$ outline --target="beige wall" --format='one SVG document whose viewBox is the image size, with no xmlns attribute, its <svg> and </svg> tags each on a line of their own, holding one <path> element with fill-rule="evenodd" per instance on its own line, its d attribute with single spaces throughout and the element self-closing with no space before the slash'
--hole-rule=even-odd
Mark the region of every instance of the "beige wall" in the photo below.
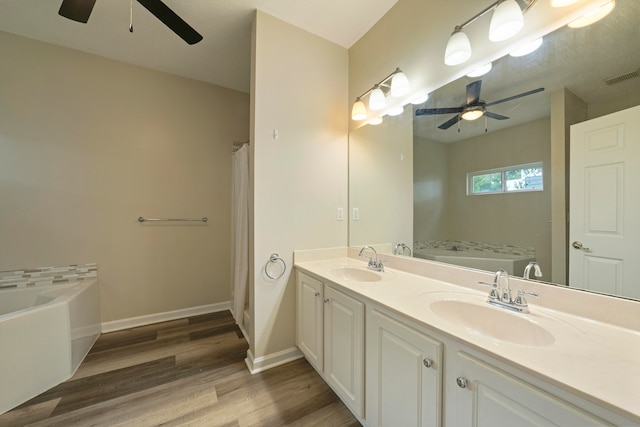
<svg viewBox="0 0 640 427">
<path fill-rule="evenodd" d="M 413 183 L 413 110 L 407 107 L 402 115 L 394 117 L 387 117 L 382 124 L 375 126 L 365 126 L 350 133 L 349 140 L 349 212 L 346 218 L 350 220 L 349 235 L 349 245 L 360 246 L 376 244 L 389 244 L 394 245 L 401 242 L 412 247 L 413 235 L 413 194 L 411 190 Z M 359 209 L 359 220 L 353 220 L 353 208 Z"/>
<path fill-rule="evenodd" d="M 250 274 L 250 290 L 252 331 L 251 350 L 256 359 L 295 347 L 295 276 L 292 272 L 293 250 L 325 247 L 346 246 L 348 220 L 336 221 L 336 208 L 347 208 L 348 56 L 347 50 L 259 11 L 254 22 L 252 65 L 251 145 L 253 160 L 252 270 Z M 288 268 L 283 277 L 275 281 L 268 280 L 263 269 L 271 254 L 276 252 L 285 260 Z M 276 128 L 279 136 L 276 140 L 273 136 Z"/>
<path fill-rule="evenodd" d="M 446 162 L 448 189 L 446 200 L 446 222 L 433 226 L 433 237 L 425 234 L 422 238 L 442 238 L 442 230 L 446 230 L 446 239 L 535 247 L 537 260 L 541 266 L 546 280 L 551 278 L 551 264 L 550 249 L 551 245 L 550 136 L 550 121 L 546 118 L 450 144 L 440 144 L 439 151 L 445 146 L 446 154 L 439 160 L 432 158 L 437 152 L 426 149 L 418 150 L 414 153 L 416 168 L 425 169 L 429 164 Z M 542 160 L 544 171 L 544 191 L 476 196 L 466 196 L 466 174 L 471 172 L 521 164 L 534 163 Z"/>
<path fill-rule="evenodd" d="M 447 210 L 447 204 L 449 191 L 448 152 L 448 145 L 443 143 L 414 136 L 413 143 L 414 174 L 412 183 L 414 204 L 413 233 L 413 241 L 420 241 L 432 239 L 449 239 L 449 216 Z"/>
<path fill-rule="evenodd" d="M 0 94 L 0 269 L 98 262 L 104 322 L 214 303 L 229 301 L 231 151 L 232 141 L 248 139 L 249 95 L 8 34 L 0 32 Z M 135 220 L 140 215 L 151 217 L 209 217 L 208 224 L 140 224 Z"/>
</svg>

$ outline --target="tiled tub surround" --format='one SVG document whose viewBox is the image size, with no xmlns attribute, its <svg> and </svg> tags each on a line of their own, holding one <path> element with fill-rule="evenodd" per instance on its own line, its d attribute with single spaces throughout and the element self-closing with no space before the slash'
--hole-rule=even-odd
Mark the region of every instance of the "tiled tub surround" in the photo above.
<svg viewBox="0 0 640 427">
<path fill-rule="evenodd" d="M 425 241 L 414 241 L 414 250 L 431 250 L 464 251 L 468 251 L 476 253 L 482 253 L 501 254 L 513 256 L 520 256 L 526 258 L 535 258 L 535 248 L 522 246 L 501 244 L 495 244 L 483 242 L 475 242 L 459 240 L 429 240 Z"/>
<path fill-rule="evenodd" d="M 0 271 L 0 288 L 11 287 L 16 287 L 48 285 L 73 282 L 86 279 L 97 278 L 97 266 L 94 262 L 89 264 L 60 266 L 46 267 Z"/>
<path fill-rule="evenodd" d="M 347 266 L 366 267 L 366 263 L 358 256 L 358 248 L 337 248 L 333 249 L 296 252 L 294 261 L 297 268 L 328 280 L 360 296 L 362 300 L 379 304 L 410 319 L 421 323 L 439 332 L 544 380 L 611 411 L 634 421 L 634 425 L 640 425 L 640 404 L 638 398 L 638 386 L 640 377 L 640 302 L 594 294 L 512 277 L 510 283 L 512 290 L 522 289 L 540 293 L 540 299 L 529 298 L 531 313 L 559 320 L 558 329 L 553 331 L 557 340 L 550 346 L 532 347 L 505 343 L 452 325 L 433 314 L 419 297 L 428 292 L 462 292 L 485 296 L 489 293 L 486 287 L 477 284 L 478 280 L 491 281 L 494 276 L 490 273 L 432 262 L 389 255 L 380 255 L 391 279 L 378 282 L 358 282 L 340 279 L 329 273 L 334 268 Z"/>
<path fill-rule="evenodd" d="M 2 346 L 0 369 L 0 414 L 12 408 L 71 377 L 98 337 L 101 331 L 100 314 L 100 293 L 97 278 L 50 285 L 10 287 L 0 289 L 0 342 Z"/>
</svg>

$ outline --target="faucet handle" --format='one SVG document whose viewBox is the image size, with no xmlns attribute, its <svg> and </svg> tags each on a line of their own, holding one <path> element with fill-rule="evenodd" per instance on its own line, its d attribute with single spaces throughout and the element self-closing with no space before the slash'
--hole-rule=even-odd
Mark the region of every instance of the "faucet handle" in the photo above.
<svg viewBox="0 0 640 427">
<path fill-rule="evenodd" d="M 525 295 L 533 296 L 534 297 L 538 298 L 539 296 L 540 295 L 536 292 L 531 292 L 520 289 L 519 291 L 518 289 L 518 294 L 513 303 L 518 306 L 525 307 L 528 305 L 527 301 L 524 296 Z"/>
<path fill-rule="evenodd" d="M 494 281 L 493 283 L 492 283 L 481 281 L 476 282 L 481 285 L 491 286 L 491 290 L 489 294 L 489 299 L 494 300 L 500 300 L 500 293 L 498 285 L 498 283 Z"/>
</svg>

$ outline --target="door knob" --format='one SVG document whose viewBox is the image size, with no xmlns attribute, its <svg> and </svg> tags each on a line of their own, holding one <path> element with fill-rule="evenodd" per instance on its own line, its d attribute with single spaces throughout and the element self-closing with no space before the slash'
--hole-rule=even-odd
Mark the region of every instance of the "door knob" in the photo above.
<svg viewBox="0 0 640 427">
<path fill-rule="evenodd" d="M 590 248 L 586 247 L 583 246 L 581 242 L 577 241 L 572 242 L 572 246 L 573 248 L 582 250 L 586 252 L 590 252 L 591 251 Z"/>
</svg>

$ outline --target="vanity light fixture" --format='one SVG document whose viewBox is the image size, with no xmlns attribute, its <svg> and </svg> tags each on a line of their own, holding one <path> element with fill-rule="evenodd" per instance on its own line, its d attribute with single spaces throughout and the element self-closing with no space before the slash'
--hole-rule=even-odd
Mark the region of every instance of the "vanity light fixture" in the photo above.
<svg viewBox="0 0 640 427">
<path fill-rule="evenodd" d="M 400 105 L 389 110 L 387 113 L 388 116 L 396 116 L 401 115 L 404 111 L 404 106 Z"/>
<path fill-rule="evenodd" d="M 356 98 L 352 108 L 352 112 L 351 116 L 352 120 L 363 120 L 367 118 L 367 109 L 362 99 L 368 95 L 369 99 L 368 106 L 371 111 L 378 111 L 386 108 L 386 93 L 393 97 L 400 97 L 406 95 L 410 89 L 409 82 L 407 78 L 400 68 L 396 68 L 396 70 L 377 83 L 371 88 Z"/>
<path fill-rule="evenodd" d="M 509 39 L 520 31 L 524 25 L 524 19 L 522 11 L 516 0 L 504 0 L 497 4 L 491 19 L 489 33 L 489 39 L 495 42 Z"/>
<path fill-rule="evenodd" d="M 519 47 L 513 51 L 509 53 L 510 56 L 515 57 L 519 57 L 527 55 L 535 51 L 541 46 L 543 42 L 543 38 L 541 37 L 536 39 L 531 42 Z"/>
<path fill-rule="evenodd" d="M 423 93 L 416 96 L 410 100 L 410 103 L 414 105 L 418 105 L 422 104 L 428 100 L 429 98 L 429 93 L 427 92 L 425 93 Z"/>
<path fill-rule="evenodd" d="M 615 7 L 615 0 L 612 0 L 604 4 L 591 10 L 581 17 L 569 23 L 567 27 L 574 28 L 580 28 L 588 26 L 602 19 L 608 15 Z"/>
<path fill-rule="evenodd" d="M 551 6 L 556 8 L 561 7 L 565 7 L 576 3 L 581 0 L 551 0 Z"/>
<path fill-rule="evenodd" d="M 490 61 L 489 63 L 484 65 L 484 66 L 479 67 L 467 74 L 467 78 L 468 77 L 474 78 L 482 76 L 488 73 L 492 68 L 492 64 Z"/>
<path fill-rule="evenodd" d="M 378 125 L 382 123 L 383 121 L 383 117 L 381 116 L 379 116 L 372 119 L 368 122 L 368 124 L 373 125 Z"/>
<path fill-rule="evenodd" d="M 464 28 L 485 14 L 493 10 L 492 18 L 490 23 L 489 38 L 492 41 L 503 41 L 515 35 L 524 26 L 524 14 L 537 0 L 498 0 L 462 24 L 455 26 L 454 30 L 449 39 L 445 51 L 445 56 L 444 60 L 445 64 L 450 66 L 462 64 L 471 58 L 472 52 L 471 45 L 467 36 L 463 31 Z"/>
</svg>

